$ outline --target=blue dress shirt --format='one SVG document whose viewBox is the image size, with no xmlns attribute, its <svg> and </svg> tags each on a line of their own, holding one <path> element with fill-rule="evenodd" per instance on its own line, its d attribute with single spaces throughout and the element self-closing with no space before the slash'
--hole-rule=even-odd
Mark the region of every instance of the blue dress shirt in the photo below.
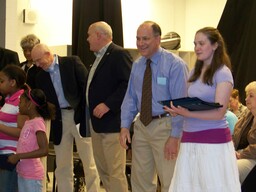
<svg viewBox="0 0 256 192">
<path fill-rule="evenodd" d="M 54 60 L 50 67 L 45 71 L 49 72 L 54 88 L 57 96 L 60 108 L 65 108 L 70 106 L 70 105 L 66 99 L 64 95 L 61 79 L 59 67 L 58 56 L 56 55 L 54 55 Z"/>
<path fill-rule="evenodd" d="M 161 104 L 158 102 L 162 100 L 174 99 L 188 96 L 187 95 L 187 88 L 188 72 L 188 68 L 186 64 L 181 58 L 170 52 L 160 47 L 157 52 L 150 58 L 152 61 L 151 65 L 152 71 L 152 116 L 159 115 L 165 113 Z M 129 128 L 134 118 L 141 109 L 141 101 L 142 91 L 143 75 L 146 68 L 146 62 L 147 58 L 143 57 L 139 57 L 133 64 L 130 78 L 126 94 L 121 107 L 121 128 Z M 177 116 L 172 118 L 172 130 L 171 135 L 175 137 L 180 137 L 182 131 L 183 123 L 183 117 Z"/>
</svg>

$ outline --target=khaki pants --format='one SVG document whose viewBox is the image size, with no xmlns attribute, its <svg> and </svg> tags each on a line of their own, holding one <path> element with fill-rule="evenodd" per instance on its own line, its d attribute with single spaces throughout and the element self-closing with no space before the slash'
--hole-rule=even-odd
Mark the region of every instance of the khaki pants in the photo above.
<svg viewBox="0 0 256 192">
<path fill-rule="evenodd" d="M 121 147 L 119 140 L 119 133 L 95 133 L 91 127 L 92 143 L 94 156 L 98 171 L 101 179 L 103 183 L 103 185 L 107 192 L 128 192 L 128 187 L 127 180 L 125 175 L 126 157 L 126 153 L 125 149 Z"/>
<path fill-rule="evenodd" d="M 95 163 L 93 156 L 91 141 L 91 137 L 85 138 L 81 138 L 77 129 L 75 123 L 73 119 L 74 115 L 74 110 L 62 110 L 61 112 L 62 114 L 63 130 L 61 143 L 58 145 L 54 145 L 56 156 L 56 163 L 57 167 L 55 171 L 56 179 L 57 181 L 58 191 L 63 192 L 72 192 L 74 187 L 73 178 L 73 141 L 75 140 L 78 153 L 83 165 L 84 172 L 87 192 L 98 192 L 100 187 L 99 182 L 99 178 Z"/>
<path fill-rule="evenodd" d="M 134 134 L 132 140 L 132 169 L 131 176 L 132 192 L 155 192 L 157 187 L 157 175 L 160 181 L 161 187 L 161 192 L 168 192 L 172 177 L 174 172 L 175 160 L 169 160 L 169 161 L 164 158 L 164 149 L 165 143 L 170 135 L 171 127 L 171 117 L 165 117 L 160 119 L 155 119 L 146 127 L 142 124 L 139 118 L 135 121 L 134 128 Z"/>
</svg>

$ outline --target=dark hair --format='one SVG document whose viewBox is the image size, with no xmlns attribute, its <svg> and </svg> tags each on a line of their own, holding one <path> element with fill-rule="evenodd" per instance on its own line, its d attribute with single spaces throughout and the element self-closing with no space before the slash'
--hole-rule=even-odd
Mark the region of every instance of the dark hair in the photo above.
<svg viewBox="0 0 256 192">
<path fill-rule="evenodd" d="M 18 88 L 22 88 L 26 89 L 25 83 L 26 81 L 26 73 L 18 66 L 11 64 L 9 65 L 8 65 L 1 70 L 9 79 L 14 79 L 16 82 L 16 84 Z"/>
<path fill-rule="evenodd" d="M 49 102 L 47 102 L 46 97 L 44 93 L 41 89 L 27 89 L 23 94 L 24 97 L 28 100 L 29 100 L 36 105 L 36 109 L 37 111 L 40 115 L 42 117 L 46 120 L 51 120 L 55 119 L 55 105 Z"/>
<path fill-rule="evenodd" d="M 152 21 L 146 21 L 142 23 L 145 24 L 150 24 L 152 28 L 153 32 L 154 35 L 157 36 L 161 36 L 162 34 L 160 26 L 156 23 Z"/>
<path fill-rule="evenodd" d="M 203 77 L 203 82 L 209 85 L 213 85 L 213 77 L 215 73 L 218 69 L 224 65 L 231 69 L 231 62 L 226 50 L 226 46 L 223 38 L 218 30 L 218 29 L 211 27 L 206 27 L 197 31 L 196 34 L 198 33 L 202 33 L 207 36 L 207 37 L 212 45 L 216 42 L 218 44 L 217 48 L 214 53 L 213 56 L 211 63 L 205 72 L 204 76 Z M 203 61 L 197 60 L 196 60 L 194 72 L 192 76 L 190 77 L 189 82 L 193 82 L 197 80 L 200 76 L 203 65 Z"/>
</svg>

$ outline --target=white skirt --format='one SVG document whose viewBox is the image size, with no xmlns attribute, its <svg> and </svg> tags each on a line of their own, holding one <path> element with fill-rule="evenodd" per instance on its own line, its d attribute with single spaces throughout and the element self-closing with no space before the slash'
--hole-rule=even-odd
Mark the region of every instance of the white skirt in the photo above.
<svg viewBox="0 0 256 192">
<path fill-rule="evenodd" d="M 241 192 L 241 186 L 239 180 L 239 176 L 233 143 L 231 142 L 222 144 L 183 143 L 181 142 L 179 154 L 177 158 L 176 166 L 169 190 L 169 192 Z"/>
</svg>

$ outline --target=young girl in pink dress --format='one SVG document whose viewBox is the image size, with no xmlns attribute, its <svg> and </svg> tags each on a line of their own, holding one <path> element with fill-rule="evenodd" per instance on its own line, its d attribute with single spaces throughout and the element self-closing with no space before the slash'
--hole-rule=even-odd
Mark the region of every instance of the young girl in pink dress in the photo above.
<svg viewBox="0 0 256 192">
<path fill-rule="evenodd" d="M 30 118 L 25 123 L 21 131 L 17 146 L 17 153 L 13 155 L 9 156 L 8 161 L 14 164 L 18 162 L 16 169 L 18 174 L 18 186 L 19 192 L 42 192 L 43 186 L 42 182 L 45 175 L 44 169 L 40 157 L 48 155 L 48 140 L 45 132 L 46 130 L 45 120 L 49 120 L 54 118 L 55 114 L 55 107 L 51 104 L 46 101 L 45 95 L 43 91 L 39 89 L 35 89 L 31 90 L 30 89 L 25 91 L 22 95 L 20 99 L 19 109 L 21 114 L 27 115 Z"/>
</svg>

